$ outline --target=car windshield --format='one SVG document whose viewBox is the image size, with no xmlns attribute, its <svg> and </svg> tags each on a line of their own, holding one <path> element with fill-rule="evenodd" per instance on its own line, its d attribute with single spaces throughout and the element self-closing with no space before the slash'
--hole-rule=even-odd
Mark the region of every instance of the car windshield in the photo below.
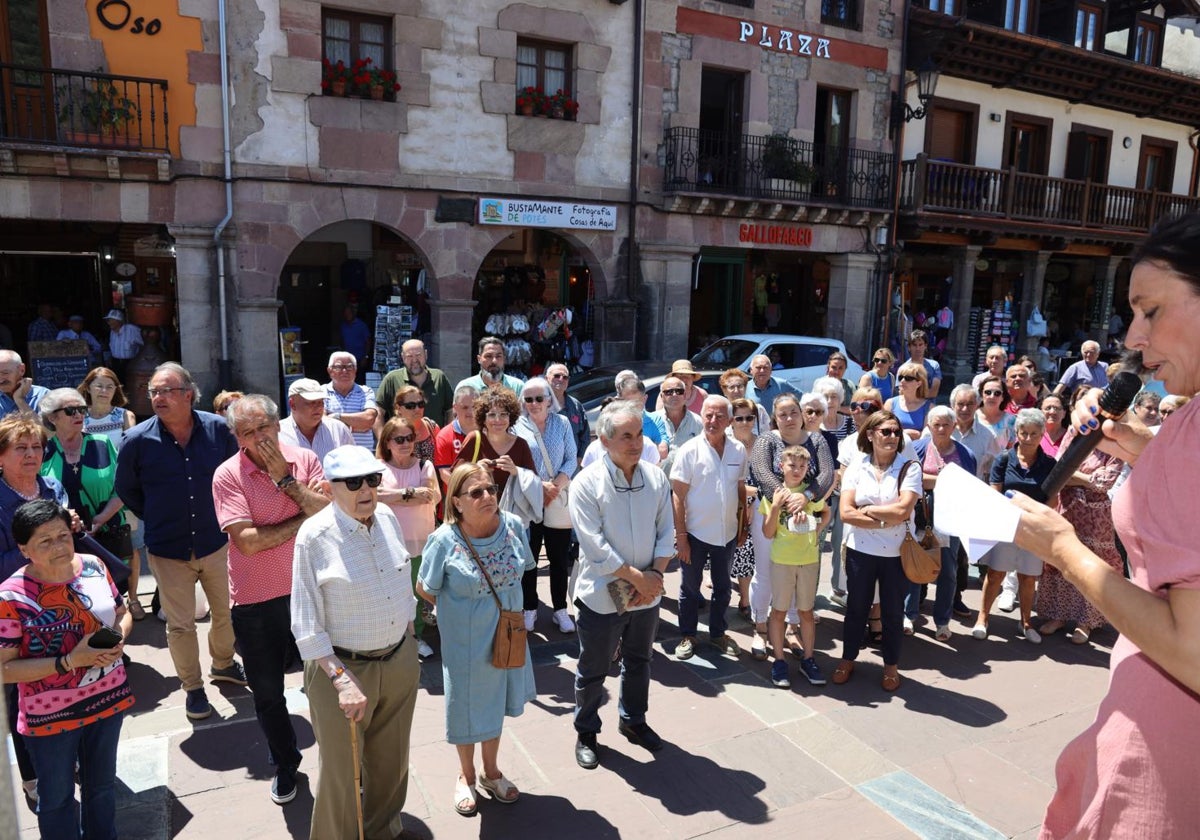
<svg viewBox="0 0 1200 840">
<path fill-rule="evenodd" d="M 698 369 L 705 368 L 720 368 L 739 367 L 748 361 L 751 355 L 758 347 L 758 343 L 742 339 L 724 338 L 712 343 L 691 358 L 692 366 Z"/>
</svg>

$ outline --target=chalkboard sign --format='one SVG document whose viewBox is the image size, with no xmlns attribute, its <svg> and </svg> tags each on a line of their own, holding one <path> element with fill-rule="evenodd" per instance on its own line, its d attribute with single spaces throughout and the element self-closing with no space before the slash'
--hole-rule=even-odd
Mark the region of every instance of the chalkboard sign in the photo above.
<svg viewBox="0 0 1200 840">
<path fill-rule="evenodd" d="M 86 342 L 79 340 L 49 342 L 31 342 L 30 346 L 32 370 L 30 374 L 35 384 L 50 389 L 62 387 L 76 388 L 83 381 L 91 367 Z"/>
</svg>

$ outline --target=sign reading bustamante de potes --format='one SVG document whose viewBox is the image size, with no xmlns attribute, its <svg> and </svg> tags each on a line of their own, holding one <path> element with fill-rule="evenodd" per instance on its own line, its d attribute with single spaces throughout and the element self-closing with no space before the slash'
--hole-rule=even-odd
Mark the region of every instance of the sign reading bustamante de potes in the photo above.
<svg viewBox="0 0 1200 840">
<path fill-rule="evenodd" d="M 551 228 L 602 230 L 616 230 L 617 205 L 605 205 L 482 197 L 479 203 L 479 220 L 480 224 Z"/>
</svg>

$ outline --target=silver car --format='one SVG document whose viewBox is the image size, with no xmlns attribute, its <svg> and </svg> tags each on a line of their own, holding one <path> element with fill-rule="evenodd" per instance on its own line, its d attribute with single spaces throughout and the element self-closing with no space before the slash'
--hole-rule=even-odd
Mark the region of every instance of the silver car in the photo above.
<svg viewBox="0 0 1200 840">
<path fill-rule="evenodd" d="M 734 366 L 748 373 L 751 359 L 757 355 L 766 355 L 773 360 L 773 376 L 785 381 L 801 392 L 808 391 L 816 379 L 826 374 L 828 358 L 835 351 L 841 352 L 849 359 L 844 377 L 856 386 L 864 371 L 863 366 L 848 353 L 842 341 L 830 338 L 781 334 L 739 334 L 721 338 L 705 347 L 690 359 L 695 369 L 724 370 Z"/>
</svg>

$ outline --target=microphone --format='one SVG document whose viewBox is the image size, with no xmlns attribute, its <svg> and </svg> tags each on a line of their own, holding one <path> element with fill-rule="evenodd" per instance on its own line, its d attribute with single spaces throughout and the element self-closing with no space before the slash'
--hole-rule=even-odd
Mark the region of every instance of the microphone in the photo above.
<svg viewBox="0 0 1200 840">
<path fill-rule="evenodd" d="M 1048 498 L 1058 493 L 1090 453 L 1097 447 L 1104 435 L 1097 429 L 1089 434 L 1076 436 L 1061 455 L 1057 463 L 1042 485 L 1042 490 Z M 1099 397 L 1099 409 L 1096 419 L 1102 423 L 1104 419 L 1117 420 L 1126 413 L 1143 386 L 1140 376 L 1128 371 L 1122 371 L 1116 375 Z"/>
</svg>

